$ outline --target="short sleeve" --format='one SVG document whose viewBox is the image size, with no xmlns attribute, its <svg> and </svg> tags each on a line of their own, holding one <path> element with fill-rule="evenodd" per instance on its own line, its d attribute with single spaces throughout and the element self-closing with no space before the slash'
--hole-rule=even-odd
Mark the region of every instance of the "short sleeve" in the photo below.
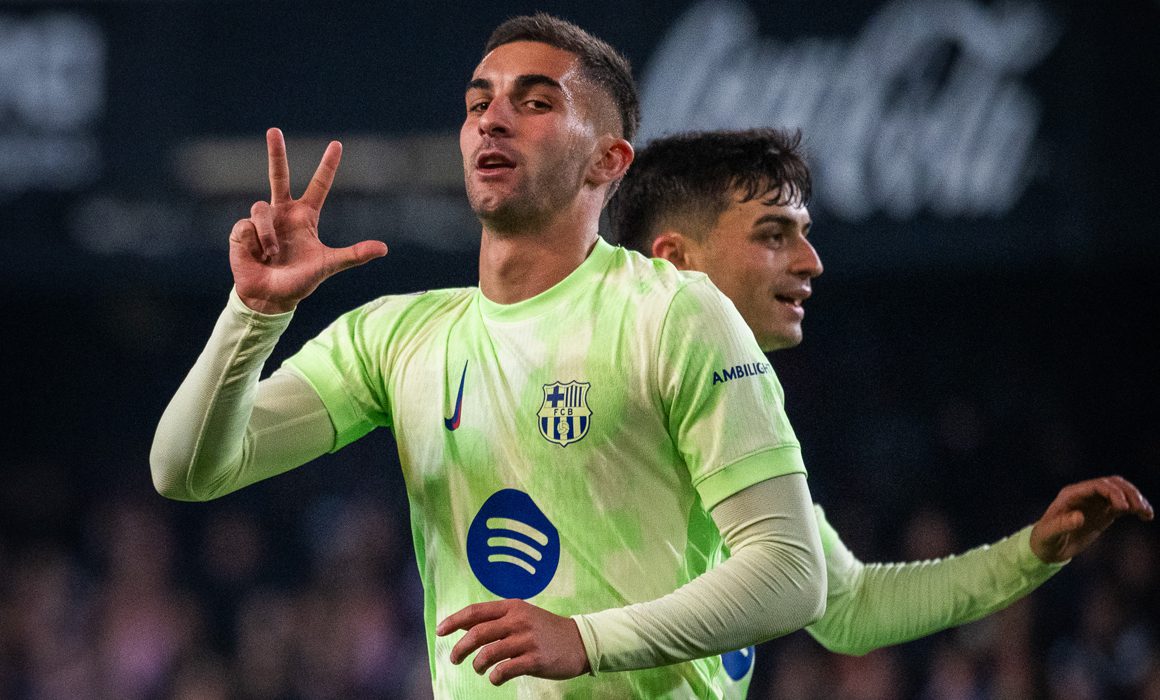
<svg viewBox="0 0 1160 700">
<path fill-rule="evenodd" d="M 391 425 L 390 411 L 385 389 L 382 348 L 368 336 L 367 327 L 371 316 L 382 304 L 380 300 L 351 311 L 338 318 L 320 334 L 308 342 L 295 354 L 286 360 L 283 366 L 306 380 L 317 392 L 327 409 L 335 429 L 336 437 L 333 452 L 377 428 Z"/>
<path fill-rule="evenodd" d="M 660 331 L 657 361 L 660 398 L 668 413 L 669 431 L 689 470 L 692 482 L 708 509 L 725 498 L 755 483 L 784 474 L 805 472 L 799 444 L 784 411 L 784 393 L 771 365 L 733 304 L 704 277 L 684 285 L 674 296 Z"/>
</svg>

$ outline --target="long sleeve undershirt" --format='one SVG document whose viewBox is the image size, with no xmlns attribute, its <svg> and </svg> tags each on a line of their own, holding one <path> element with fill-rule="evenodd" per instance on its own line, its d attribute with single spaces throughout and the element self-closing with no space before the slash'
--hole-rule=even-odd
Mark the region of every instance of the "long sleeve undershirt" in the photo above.
<svg viewBox="0 0 1160 700">
<path fill-rule="evenodd" d="M 804 475 L 792 474 L 763 481 L 722 501 L 711 513 L 733 555 L 725 562 L 674 592 L 657 600 L 575 617 L 593 672 L 651 667 L 741 648 L 800 628 L 821 615 L 826 587 L 822 552 Z M 181 500 L 209 500 L 300 465 L 331 450 L 336 435 L 322 401 L 305 380 L 283 369 L 259 383 L 260 371 L 293 314 L 267 316 L 251 311 L 233 293 L 207 344 L 164 413 L 156 431 L 150 462 L 155 487 L 165 496 Z"/>
<path fill-rule="evenodd" d="M 189 501 L 210 500 L 301 465 L 330 451 L 334 441 L 334 431 L 323 403 L 304 380 L 281 369 L 259 384 L 260 372 L 293 314 L 264 315 L 251 311 L 232 290 L 226 310 L 220 315 L 208 343 L 161 416 L 150 454 L 152 478 L 157 491 L 168 498 Z"/>
<path fill-rule="evenodd" d="M 941 630 L 971 622 L 1003 608 L 1031 592 L 1062 568 L 1063 564 L 1046 564 L 1035 556 L 1029 545 L 1031 525 L 991 545 L 984 545 L 959 555 L 921 562 L 863 564 L 842 542 L 820 508 L 815 508 L 824 547 L 828 580 L 827 608 L 823 617 L 805 629 L 827 649 L 842 653 L 860 655 L 881 647 L 913 640 Z"/>
<path fill-rule="evenodd" d="M 724 500 L 711 513 L 732 553 L 728 560 L 670 594 L 654 601 L 573 617 L 577 621 L 593 672 L 632 670 L 736 650 L 794 631 L 822 613 L 816 591 L 825 591 L 824 567 L 808 542 L 812 532 L 803 533 L 794 523 L 801 520 L 813 521 L 804 475 L 793 474 L 762 481 Z"/>
</svg>

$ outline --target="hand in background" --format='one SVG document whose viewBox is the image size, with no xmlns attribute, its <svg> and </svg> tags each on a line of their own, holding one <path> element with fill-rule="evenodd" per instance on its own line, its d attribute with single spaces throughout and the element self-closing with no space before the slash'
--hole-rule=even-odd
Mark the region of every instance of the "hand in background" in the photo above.
<svg viewBox="0 0 1160 700">
<path fill-rule="evenodd" d="M 1133 514 L 1145 521 L 1151 521 L 1154 516 L 1152 507 L 1135 486 L 1118 475 L 1084 481 L 1064 487 L 1031 530 L 1031 547 L 1036 556 L 1044 562 L 1051 563 L 1066 561 L 1088 548 L 1111 523 L 1123 515 Z"/>
</svg>

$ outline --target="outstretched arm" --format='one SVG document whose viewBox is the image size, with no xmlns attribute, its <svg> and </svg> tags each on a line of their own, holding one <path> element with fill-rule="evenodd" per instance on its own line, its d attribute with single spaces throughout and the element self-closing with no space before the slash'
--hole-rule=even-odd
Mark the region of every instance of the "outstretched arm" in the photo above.
<svg viewBox="0 0 1160 700">
<path fill-rule="evenodd" d="M 472 666 L 497 685 L 523 674 L 562 680 L 589 672 L 619 671 L 659 666 L 734 650 L 799 629 L 821 614 L 826 584 L 806 483 L 803 474 L 788 474 L 755 484 L 722 501 L 711 513 L 732 553 L 729 559 L 670 594 L 656 600 L 570 618 L 561 617 L 523 601 L 507 600 L 471 605 L 440 622 L 436 633 L 442 636 L 461 629 L 467 631 L 451 651 L 452 662 L 459 663 L 478 650 Z"/>
<path fill-rule="evenodd" d="M 1133 485 L 1117 476 L 1077 483 L 1064 488 L 1037 523 L 993 544 L 975 548 L 963 554 L 930 561 L 884 564 L 863 564 L 844 545 L 820 508 L 816 508 L 825 554 L 829 585 L 826 614 L 806 630 L 831 651 L 860 655 L 884 646 L 906 642 L 978 619 L 1003 608 L 1034 590 L 1058 571 L 1069 558 L 1084 550 L 1114 519 L 1130 513 L 1151 521 L 1152 508 Z"/>
<path fill-rule="evenodd" d="M 161 494 L 180 500 L 207 500 L 299 465 L 330 450 L 335 434 L 321 401 L 305 381 L 285 371 L 259 384 L 261 370 L 298 303 L 330 275 L 385 254 L 387 248 L 379 241 L 366 241 L 344 249 L 329 248 L 318 240 L 318 218 L 341 158 L 341 145 L 331 142 L 302 198 L 295 200 L 290 196 L 285 144 L 279 129 L 267 131 L 268 161 L 271 201 L 254 203 L 250 218 L 237 221 L 230 236 L 230 261 L 235 283 L 227 309 L 221 315 L 206 347 L 170 402 L 158 425 L 150 457 L 154 485 Z"/>
</svg>

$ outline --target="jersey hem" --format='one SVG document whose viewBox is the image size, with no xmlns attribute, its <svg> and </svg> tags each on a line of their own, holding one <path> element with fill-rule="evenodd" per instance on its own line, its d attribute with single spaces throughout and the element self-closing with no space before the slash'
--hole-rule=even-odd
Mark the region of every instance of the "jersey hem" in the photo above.
<svg viewBox="0 0 1160 700">
<path fill-rule="evenodd" d="M 306 381 L 316 392 L 325 406 L 335 431 L 335 439 L 330 452 L 335 452 L 366 434 L 371 427 L 351 399 L 351 394 L 338 370 L 321 357 L 317 357 L 317 352 L 310 346 L 306 346 L 298 354 L 284 362 L 282 366 L 292 371 Z"/>
<path fill-rule="evenodd" d="M 790 443 L 758 451 L 741 458 L 715 471 L 693 484 L 709 512 L 722 501 L 732 495 L 748 487 L 765 480 L 794 473 L 807 473 L 798 443 Z"/>
</svg>

